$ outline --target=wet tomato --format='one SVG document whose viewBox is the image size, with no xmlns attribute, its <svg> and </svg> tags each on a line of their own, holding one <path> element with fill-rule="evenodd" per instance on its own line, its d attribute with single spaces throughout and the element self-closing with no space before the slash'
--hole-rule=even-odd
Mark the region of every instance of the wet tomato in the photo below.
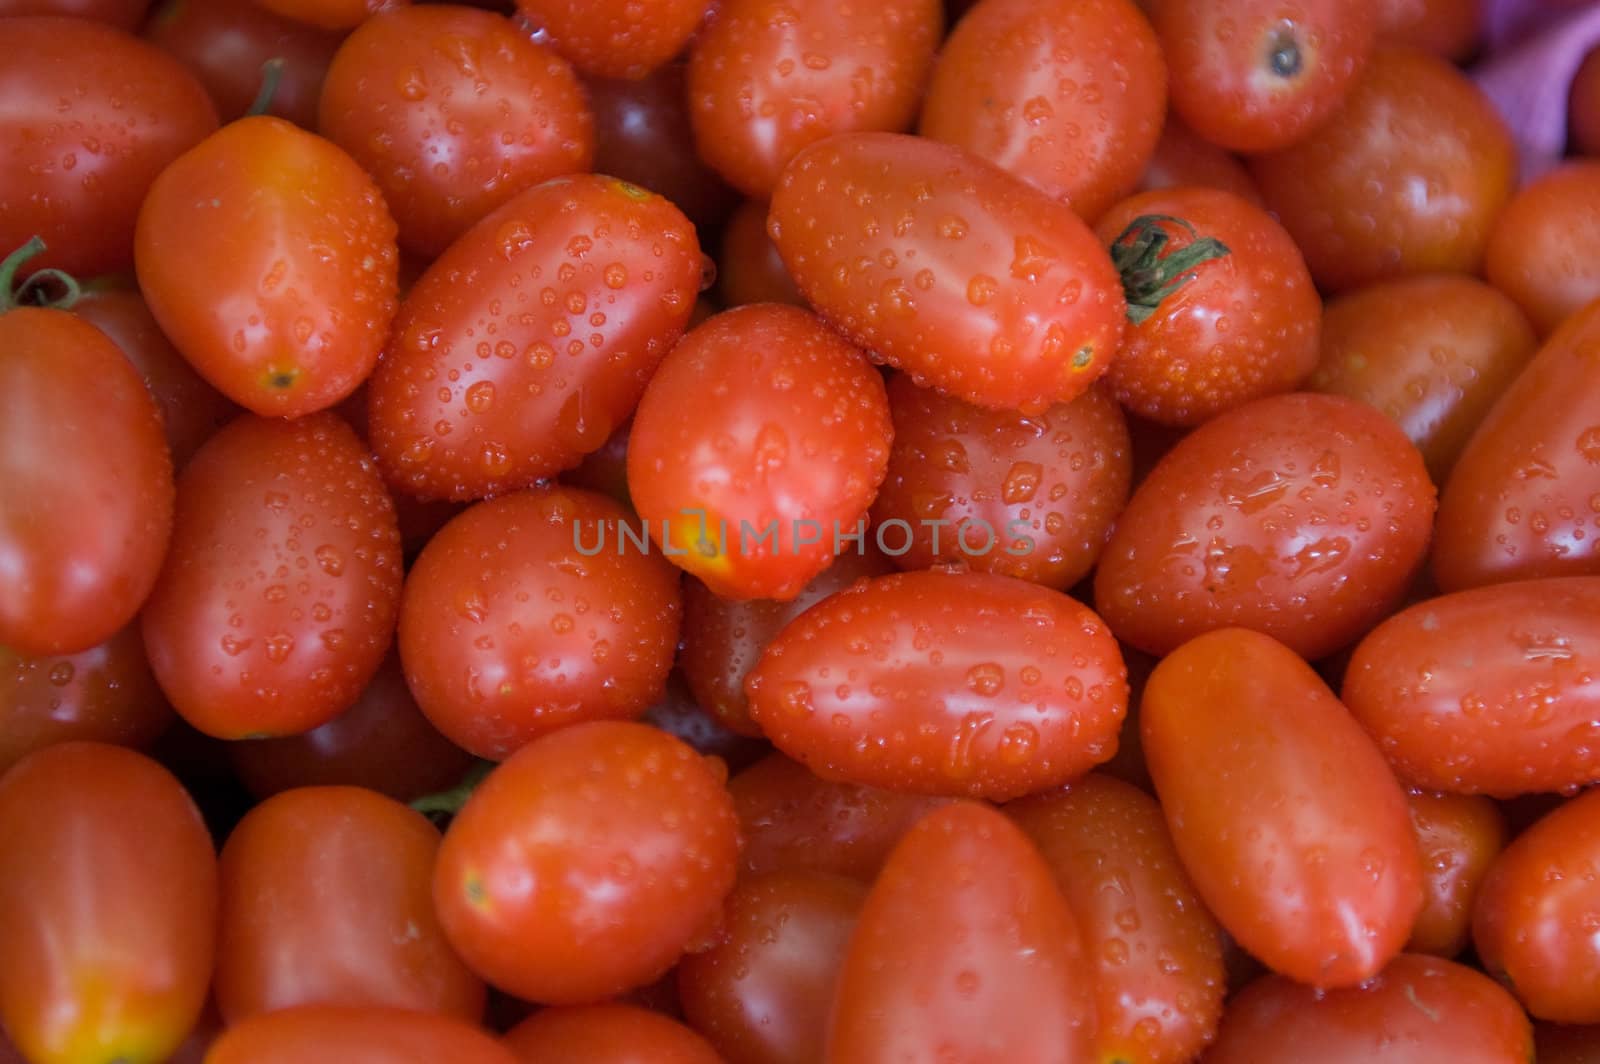
<svg viewBox="0 0 1600 1064">
<path fill-rule="evenodd" d="M 516 0 L 516 6 L 537 41 L 551 43 L 587 75 L 635 79 L 644 77 L 679 54 L 702 21 L 709 0 L 655 0 L 644 6 L 629 0 Z"/>
<path fill-rule="evenodd" d="M 254 0 L 265 9 L 283 17 L 328 30 L 349 30 L 359 25 L 373 15 L 408 4 L 411 0 Z"/>
<path fill-rule="evenodd" d="M 1413 789 L 1408 795 L 1412 823 L 1418 839 L 1422 861 L 1424 905 L 1415 922 L 1406 950 L 1452 958 L 1462 952 L 1470 940 L 1473 904 L 1492 863 L 1508 840 L 1505 819 L 1493 801 L 1480 796 L 1444 794 Z"/>
<path fill-rule="evenodd" d="M 799 293 L 766 229 L 767 206 L 763 201 L 747 200 L 734 210 L 724 229 L 718 264 L 718 294 L 728 308 L 753 303 L 785 303 L 805 307 L 804 299 Z"/>
<path fill-rule="evenodd" d="M 1455 61 L 1467 60 L 1473 53 L 1483 32 L 1487 7 L 1477 0 L 1375 0 L 1378 39 L 1417 47 Z"/>
<path fill-rule="evenodd" d="M 1483 265 L 1489 282 L 1519 303 L 1541 334 L 1548 334 L 1573 313 L 1600 296 L 1600 270 L 1590 261 L 1587 251 L 1600 237 L 1600 161 L 1574 161 L 1550 171 L 1519 190 L 1499 215 L 1490 234 Z"/>
<path fill-rule="evenodd" d="M 517 1064 L 517 1057 L 501 1042 L 480 1029 L 458 1019 L 401 1009 L 324 1006 L 305 1006 L 255 1016 L 225 1030 L 205 1057 L 205 1064 L 398 1064 Z"/>
<path fill-rule="evenodd" d="M 700 1034 L 658 1013 L 629 1005 L 611 1004 L 544 1009 L 515 1027 L 505 1036 L 505 1042 L 525 1064 L 722 1064 L 721 1059 Z"/>
<path fill-rule="evenodd" d="M 1196 186 L 1228 192 L 1257 206 L 1262 206 L 1261 194 L 1241 161 L 1229 152 L 1201 138 L 1169 112 L 1163 131 L 1138 185 L 1139 191 L 1176 187 Z"/>
</svg>

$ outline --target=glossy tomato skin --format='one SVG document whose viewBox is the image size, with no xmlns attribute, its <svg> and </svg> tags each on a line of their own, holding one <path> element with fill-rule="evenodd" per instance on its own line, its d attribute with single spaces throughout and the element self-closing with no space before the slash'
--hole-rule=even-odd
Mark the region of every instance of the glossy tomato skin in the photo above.
<svg viewBox="0 0 1600 1064">
<path fill-rule="evenodd" d="M 322 725 L 353 703 L 377 670 L 393 636 L 400 595 L 401 557 L 394 510 L 366 450 L 347 425 L 330 412 L 288 422 L 241 416 L 202 446 L 180 479 L 173 543 L 160 579 L 142 614 L 143 634 L 153 670 L 175 709 L 200 731 L 223 740 L 293 734 Z"/>
<path fill-rule="evenodd" d="M 1119 638 L 1151 653 L 1164 654 L 1198 633 L 1232 625 L 1262 630 L 1310 660 L 1329 654 L 1359 637 L 1399 604 L 1421 562 L 1430 536 L 1435 493 L 1417 450 L 1385 416 L 1359 402 L 1339 397 L 1293 394 L 1254 401 L 1211 421 L 1181 440 L 1138 487 L 1113 532 L 1096 574 L 1095 604 Z"/>
<path fill-rule="evenodd" d="M 1063 790 L 1012 802 L 1003 809 L 1030 837 L 1048 863 L 1081 929 L 1086 957 L 1093 963 L 1098 1019 L 1095 1044 L 1100 1060 L 1174 1064 L 1190 1061 L 1212 1039 L 1221 1015 L 1226 987 L 1220 931 L 1195 894 L 1178 857 L 1156 801 L 1133 786 L 1093 772 Z"/>
<path fill-rule="evenodd" d="M 702 21 L 708 5 L 707 0 L 658 0 L 643 6 L 623 0 L 516 0 L 518 10 L 537 41 L 551 43 L 588 76 L 638 79 L 644 77 L 679 54 Z"/>
<path fill-rule="evenodd" d="M 425 715 L 452 741 L 479 756 L 499 761 L 538 737 L 579 721 L 640 716 L 662 693 L 677 643 L 681 610 L 678 574 L 663 558 L 621 540 L 626 513 L 608 498 L 578 489 L 558 487 L 513 494 L 476 505 L 452 521 L 431 540 L 409 572 L 401 611 L 398 645 L 410 687 Z"/>
<path fill-rule="evenodd" d="M 1120 279 L 1090 229 L 1065 205 L 957 147 L 891 133 L 843 134 L 808 148 L 793 160 L 773 193 L 768 227 L 789 272 L 808 301 L 838 329 L 921 384 L 986 407 L 1034 413 L 1082 394 L 1105 370 L 1118 348 L 1126 307 Z"/>
<path fill-rule="evenodd" d="M 724 229 L 718 264 L 718 295 L 729 308 L 752 303 L 785 303 L 806 307 L 804 298 L 789 275 L 766 229 L 767 204 L 763 201 L 746 200 L 733 211 Z"/>
<path fill-rule="evenodd" d="M 725 597 L 792 599 L 843 550 L 858 549 L 842 538 L 853 534 L 864 541 L 866 512 L 885 474 L 893 429 L 882 377 L 861 350 L 829 329 L 816 315 L 796 307 L 765 304 L 727 310 L 696 327 L 667 355 L 646 388 L 635 415 L 628 450 L 629 494 L 660 553 Z"/>
<path fill-rule="evenodd" d="M 1600 296 L 1600 271 L 1589 261 L 1586 251 L 1600 235 L 1600 161 L 1573 161 L 1547 172 L 1518 191 L 1498 217 L 1491 232 L 1485 254 L 1484 272 L 1491 284 L 1517 301 L 1542 335 L 1548 335 L 1569 316 Z"/>
<path fill-rule="evenodd" d="M 366 1064 L 515 1064 L 519 1059 L 503 1043 L 484 1031 L 455 1018 L 400 1009 L 323 1006 L 307 1006 L 258 1015 L 224 1031 L 205 1058 L 205 1064 Z"/>
<path fill-rule="evenodd" d="M 1229 152 L 1203 139 L 1182 123 L 1181 119 L 1169 112 L 1159 140 L 1137 185 L 1138 191 L 1177 187 L 1196 186 L 1228 192 L 1257 206 L 1262 206 L 1261 194 L 1241 161 Z"/>
<path fill-rule="evenodd" d="M 174 494 L 172 465 L 158 410 L 136 371 L 103 333 L 62 311 L 27 307 L 0 312 L 0 483 L 0 643 L 26 655 L 70 654 L 94 648 L 130 622 L 154 585 L 170 535 Z"/>
<path fill-rule="evenodd" d="M 1169 256 L 1206 237 L 1221 242 L 1227 252 L 1182 275 L 1186 280 L 1145 318 L 1131 326 L 1107 375 L 1113 393 L 1129 411 L 1159 423 L 1193 426 L 1256 398 L 1295 390 L 1316 366 L 1322 313 L 1321 302 L 1303 260 L 1288 233 L 1264 210 L 1227 192 L 1212 189 L 1184 188 L 1140 193 L 1116 205 L 1096 226 L 1097 235 L 1112 250 L 1130 245 L 1129 227 L 1145 215 L 1181 219 L 1195 230 L 1168 221 L 1160 227 L 1169 237 Z"/>
<path fill-rule="evenodd" d="M 965 1064 L 989 1064 L 1025 1060 L 1039 1064 L 1065 1064 L 1093 1060 L 1094 1001 L 1077 923 L 1042 857 L 1021 830 L 992 808 L 973 802 L 957 802 L 928 814 L 900 842 L 868 895 L 840 972 L 825 1059 L 834 1064 L 853 1064 L 889 1060 L 930 1060 L 941 1054 Z"/>
<path fill-rule="evenodd" d="M 1508 841 L 1505 819 L 1493 801 L 1481 796 L 1447 794 L 1410 789 L 1408 803 L 1422 858 L 1424 901 L 1406 948 L 1408 952 L 1433 954 L 1449 958 L 1459 955 L 1470 940 L 1473 904 L 1490 866 Z"/>
<path fill-rule="evenodd" d="M 398 224 L 401 247 L 432 260 L 475 223 L 520 192 L 550 178 L 589 170 L 594 154 L 593 120 L 572 67 L 552 50 L 536 44 L 507 19 L 493 13 L 457 5 L 405 7 L 367 20 L 342 44 L 329 69 L 319 104 L 319 129 L 373 174 Z"/>
<path fill-rule="evenodd" d="M 127 268 L 133 261 L 135 220 L 147 191 L 162 169 L 217 128 L 217 115 L 201 84 L 177 61 L 122 31 L 89 19 L 46 16 L 7 18 L 5 28 L 8 59 L 0 73 L 0 96 L 9 102 L 0 126 L 0 156 L 7 160 L 6 188 L 0 202 L 0 255 L 8 254 L 36 235 L 44 238 L 48 250 L 28 264 L 28 270 L 54 266 L 84 278 Z"/>
<path fill-rule="evenodd" d="M 1477 0 L 1377 0 L 1375 6 L 1377 34 L 1381 40 L 1413 46 L 1458 62 L 1470 58 L 1484 31 L 1486 7 Z"/>
<path fill-rule="evenodd" d="M 217 866 L 212 844 L 198 810 L 175 778 L 157 763 L 138 753 L 97 743 L 67 742 L 38 751 L 15 766 L 0 781 L 0 1019 L 27 1059 L 38 1064 L 80 1064 L 84 1061 L 125 1061 L 129 1064 L 159 1064 L 182 1042 L 202 1010 L 212 967 L 217 906 Z"/>
<path fill-rule="evenodd" d="M 635 186 L 599 174 L 557 178 L 521 193 L 480 221 L 431 266 L 406 296 L 385 355 L 369 386 L 371 442 L 388 479 L 403 492 L 425 498 L 473 499 L 521 488 L 572 466 L 601 445 L 632 412 L 653 371 L 687 324 L 701 279 L 702 256 L 691 223 L 670 203 Z"/>
<path fill-rule="evenodd" d="M 505 1037 L 505 1042 L 524 1064 L 723 1064 L 707 1041 L 693 1030 L 661 1014 L 631 1005 L 608 1004 L 544 1009 L 515 1027 Z"/>
<path fill-rule="evenodd" d="M 27 15 L 58 15 L 97 20 L 127 31 L 133 31 L 143 18 L 149 5 L 149 0 L 0 0 L 0 17 Z"/>
<path fill-rule="evenodd" d="M 323 29 L 336 31 L 353 29 L 374 15 L 409 4 L 410 0 L 255 0 L 265 9 L 280 16 Z"/>
<path fill-rule="evenodd" d="M 529 1001 L 551 1004 L 590 1004 L 659 978 L 711 925 L 734 879 L 738 848 L 737 821 L 721 775 L 690 747 L 654 728 L 627 722 L 598 721 L 568 726 L 528 745 L 488 775 L 451 824 L 439 853 L 434 880 L 434 901 L 449 939 L 469 965 L 492 984 Z"/>
<path fill-rule="evenodd" d="M 1132 0 L 981 0 L 959 21 L 942 49 L 919 122 L 921 135 L 963 147 L 1072 206 L 1079 216 L 1091 222 L 1131 190 L 1155 149 L 1166 105 L 1167 72 L 1154 31 Z"/>
<path fill-rule="evenodd" d="M 1353 986 L 1374 975 L 1403 948 L 1422 903 L 1420 860 L 1403 792 L 1377 748 L 1312 669 L 1287 647 L 1260 633 L 1234 628 L 1203 634 L 1166 656 L 1148 681 L 1141 708 L 1145 755 L 1178 852 L 1202 899 L 1238 942 L 1275 971 L 1322 988 Z"/>
<path fill-rule="evenodd" d="M 1474 969 L 1433 957 L 1401 955 L 1366 986 L 1320 992 L 1277 975 L 1264 976 L 1230 1001 L 1218 1041 L 1203 1059 L 1206 1064 L 1249 1064 L 1268 1059 L 1294 1060 L 1299 1064 L 1343 1064 L 1358 1060 L 1398 1064 L 1434 1064 L 1445 1060 L 1469 1064 L 1525 1064 L 1534 1059 L 1531 1029 L 1526 1017 L 1509 994 Z"/>
<path fill-rule="evenodd" d="M 1249 167 L 1268 205 L 1298 244 L 1319 286 L 1328 291 L 1345 291 L 1376 281 L 1429 272 L 1475 273 L 1481 265 L 1491 226 L 1516 186 L 1516 153 L 1510 133 L 1490 102 L 1462 73 L 1442 59 L 1414 49 L 1379 46 L 1338 112 L 1293 145 L 1251 159 Z"/>
</svg>

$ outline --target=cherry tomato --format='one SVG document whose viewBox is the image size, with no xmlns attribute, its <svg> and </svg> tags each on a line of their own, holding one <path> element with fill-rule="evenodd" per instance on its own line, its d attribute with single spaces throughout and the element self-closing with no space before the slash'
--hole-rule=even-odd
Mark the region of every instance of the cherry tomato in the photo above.
<svg viewBox="0 0 1600 1064">
<path fill-rule="evenodd" d="M 395 323 L 390 345 L 369 386 L 371 442 L 390 483 L 417 497 L 470 499 L 520 488 L 572 466 L 600 446 L 632 412 L 652 372 L 687 324 L 701 276 L 701 252 L 688 220 L 661 197 L 608 177 L 584 175 L 553 180 L 520 193 L 474 226 L 428 269 L 408 295 Z"/>
<path fill-rule="evenodd" d="M 1160 138 L 1137 186 L 1138 191 L 1175 187 L 1196 186 L 1228 192 L 1257 206 L 1262 206 L 1261 194 L 1243 164 L 1229 152 L 1201 138 L 1169 112 Z"/>
<path fill-rule="evenodd" d="M 1480 281 L 1463 276 L 1435 275 L 1378 283 L 1331 301 L 1324 310 L 1320 360 L 1307 386 L 1312 390 L 1359 399 L 1393 419 L 1419 449 L 1435 482 L 1442 485 L 1473 432 L 1497 399 L 1532 358 L 1538 342 L 1526 318 L 1509 298 Z"/>
<path fill-rule="evenodd" d="M 224 1031 L 205 1058 L 205 1064 L 419 1064 L 517 1064 L 517 1057 L 502 1043 L 481 1030 L 459 1020 L 434 1014 L 396 1009 L 310 1006 L 257 1015 Z"/>
<path fill-rule="evenodd" d="M 1478 0 L 1375 0 L 1376 32 L 1381 40 L 1417 47 L 1451 60 L 1460 61 L 1470 57 L 1478 44 L 1484 28 L 1486 6 Z"/>
<path fill-rule="evenodd" d="M 510 21 L 493 13 L 457 5 L 405 7 L 367 20 L 342 44 L 330 67 L 320 100 L 319 128 L 374 176 L 398 224 L 400 245 L 423 258 L 434 259 L 472 225 L 522 191 L 553 177 L 589 170 L 594 154 L 593 120 L 572 67 L 554 51 L 534 43 Z"/>
<path fill-rule="evenodd" d="M 218 738 L 255 738 L 294 734 L 324 724 L 353 703 L 380 666 L 393 634 L 400 596 L 401 560 L 394 511 L 374 467 L 351 428 L 330 412 L 289 422 L 241 416 L 203 446 L 180 477 L 173 541 L 164 570 L 142 614 L 143 632 L 152 668 L 175 709 L 199 730 Z"/>
<path fill-rule="evenodd" d="M 1091 231 L 1067 206 L 962 150 L 923 139 L 885 133 L 840 134 L 807 149 L 793 160 L 773 194 L 768 229 L 800 291 L 832 325 L 924 386 L 931 386 L 982 406 L 1034 413 L 1082 394 L 1105 370 L 1116 352 L 1126 308 L 1120 279 Z"/>
<path fill-rule="evenodd" d="M 373 15 L 407 5 L 411 0 L 253 0 L 268 11 L 283 17 L 327 30 L 348 30 L 356 27 Z"/>
<path fill-rule="evenodd" d="M 709 0 L 653 0 L 646 6 L 627 0 L 516 0 L 517 7 L 537 41 L 552 43 L 585 75 L 635 79 L 644 77 L 679 54 L 700 24 Z"/>
<path fill-rule="evenodd" d="M 660 552 L 719 594 L 733 598 L 792 599 L 840 553 L 864 541 L 867 509 L 884 477 L 893 430 L 883 380 L 862 352 L 808 311 L 789 306 L 757 305 L 726 311 L 695 328 L 671 351 L 649 382 L 634 418 L 627 457 L 630 496 Z"/>
<path fill-rule="evenodd" d="M 1585 57 L 1573 79 L 1569 91 L 1569 108 L 1570 146 L 1578 154 L 1590 157 L 1600 155 L 1600 46 L 1596 46 Z"/>
<path fill-rule="evenodd" d="M 510 495 L 473 507 L 446 526 L 426 547 L 408 576 L 399 629 L 399 647 L 408 682 L 424 713 L 453 742 L 482 757 L 500 760 L 536 738 L 577 721 L 638 717 L 661 695 L 677 643 L 680 621 L 680 595 L 676 571 L 658 556 L 620 544 L 627 514 L 611 500 L 582 490 L 558 487 Z"/>
<path fill-rule="evenodd" d="M 1394 424 L 1365 404 L 1338 397 L 1295 394 L 1258 400 L 1214 419 L 1180 441 L 1138 488 L 1119 519 L 1096 574 L 1095 604 L 1119 638 L 1151 653 L 1164 654 L 1196 634 L 1235 624 L 1265 632 L 1309 659 L 1324 656 L 1353 641 L 1389 613 L 1404 595 L 1428 544 L 1435 496 L 1419 454 Z"/>
<path fill-rule="evenodd" d="M 706 1040 L 689 1028 L 655 1012 L 627 1005 L 610 1004 L 546 1009 L 524 1021 L 506 1035 L 506 1043 L 525 1064 L 723 1064 Z"/>
<path fill-rule="evenodd" d="M 1512 193 L 1516 179 L 1516 154 L 1511 134 L 1489 100 L 1462 73 L 1442 59 L 1413 49 L 1379 46 L 1338 112 L 1291 146 L 1253 158 L 1249 167 L 1268 205 L 1296 241 L 1320 287 L 1339 292 L 1384 279 L 1429 272 L 1476 272 L 1482 262 L 1491 226 Z"/>
<path fill-rule="evenodd" d="M 217 905 L 217 869 L 212 844 L 198 810 L 175 778 L 157 763 L 133 751 L 92 742 L 68 742 L 37 751 L 0 778 L 0 1021 L 31 1064 L 80 1064 L 90 1061 L 160 1064 L 185 1038 L 201 1011 L 212 969 Z"/>
<path fill-rule="evenodd" d="M 1493 801 L 1480 796 L 1454 795 L 1414 790 L 1408 794 L 1408 803 L 1422 858 L 1424 903 L 1406 947 L 1407 951 L 1455 957 L 1467 946 L 1470 937 L 1473 904 L 1489 868 L 1506 844 L 1507 832 L 1504 818 Z"/>
<path fill-rule="evenodd" d="M 1402 949 L 1421 906 L 1421 868 L 1404 794 L 1378 750 L 1315 672 L 1289 648 L 1260 633 L 1233 628 L 1202 635 L 1169 654 L 1151 675 L 1141 707 L 1145 756 L 1179 854 L 1202 899 L 1239 943 L 1277 972 L 1322 988 L 1353 986 L 1373 976 Z"/>
<path fill-rule="evenodd" d="M 1211 1039 L 1221 1016 L 1225 984 L 1219 928 L 1198 900 L 1178 857 L 1156 801 L 1130 785 L 1099 774 L 1089 774 L 1063 791 L 1012 802 L 1004 811 L 1029 835 L 1047 861 L 1082 931 L 1085 954 L 1093 966 L 1098 1016 L 1095 1045 L 1100 1060 L 1171 1064 L 1189 1062 Z"/>
<path fill-rule="evenodd" d="M 1589 262 L 1586 251 L 1600 235 L 1600 161 L 1576 161 L 1554 169 L 1520 190 L 1499 215 L 1489 236 L 1484 266 L 1489 282 L 1518 302 L 1541 334 L 1548 334 L 1569 316 L 1600 295 L 1600 270 Z"/>
<path fill-rule="evenodd" d="M 767 204 L 748 199 L 734 211 L 724 230 L 718 267 L 718 293 L 725 305 L 732 307 L 755 303 L 784 303 L 800 306 L 806 305 L 766 230 Z"/>
<path fill-rule="evenodd" d="M 449 939 L 469 965 L 491 983 L 526 1000 L 553 1004 L 587 1004 L 648 983 L 665 973 L 697 938 L 706 934 L 733 882 L 738 853 L 737 820 L 720 775 L 690 747 L 652 727 L 626 722 L 600 721 L 566 727 L 525 746 L 488 776 L 453 820 L 439 853 L 434 880 L 434 901 Z"/>
<path fill-rule="evenodd" d="M 0 0 L 0 17 L 27 15 L 59 15 L 98 20 L 128 31 L 134 30 L 143 19 L 150 0 Z"/>
<path fill-rule="evenodd" d="M 1534 1026 L 1535 1053 L 1534 1058 L 1539 1064 L 1595 1064 L 1600 1061 L 1600 1025 L 1568 1026 L 1536 1022 Z"/>
</svg>

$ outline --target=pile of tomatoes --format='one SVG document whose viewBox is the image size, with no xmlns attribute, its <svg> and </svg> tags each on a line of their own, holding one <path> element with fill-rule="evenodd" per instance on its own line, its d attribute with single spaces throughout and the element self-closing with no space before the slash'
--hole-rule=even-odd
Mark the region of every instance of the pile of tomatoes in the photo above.
<svg viewBox="0 0 1600 1064">
<path fill-rule="evenodd" d="M 1569 159 L 1540 167 L 1467 69 L 1489 32 L 1478 0 L 523 0 L 464 4 L 347 0 L 0 0 L 0 1060 L 40 1064 L 1252 1064 L 1526 1064 L 1600 1060 L 1600 791 L 1600 594 L 1600 50 L 1571 78 Z"/>
</svg>

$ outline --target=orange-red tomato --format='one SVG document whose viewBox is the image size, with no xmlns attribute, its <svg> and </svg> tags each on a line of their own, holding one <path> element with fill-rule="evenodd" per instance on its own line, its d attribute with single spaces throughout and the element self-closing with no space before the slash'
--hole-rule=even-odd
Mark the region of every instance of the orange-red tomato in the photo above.
<svg viewBox="0 0 1600 1064">
<path fill-rule="evenodd" d="M 1408 803 L 1421 854 L 1424 902 L 1406 947 L 1407 951 L 1453 957 L 1461 953 L 1470 940 L 1473 905 L 1488 870 L 1507 842 L 1505 819 L 1493 801 L 1480 796 L 1446 794 L 1412 789 L 1408 795 Z"/>
<path fill-rule="evenodd" d="M 1487 6 L 1478 0 L 1375 0 L 1376 31 L 1380 40 L 1417 47 L 1456 61 L 1465 60 L 1471 56 L 1483 33 Z"/>
<path fill-rule="evenodd" d="M 1590 261 L 1588 251 L 1600 237 L 1600 161 L 1575 161 L 1550 171 L 1521 189 L 1498 216 L 1486 247 L 1484 269 L 1489 282 L 1518 302 L 1541 334 L 1549 334 L 1569 316 L 1600 295 L 1600 267 Z"/>
<path fill-rule="evenodd" d="M 1258 206 L 1262 205 L 1261 194 L 1243 163 L 1229 152 L 1199 137 L 1175 115 L 1169 112 L 1161 136 L 1137 185 L 1138 191 L 1175 187 L 1196 186 L 1228 192 Z"/>
<path fill-rule="evenodd" d="M 349 30 L 359 25 L 373 15 L 408 4 L 411 0 L 252 0 L 267 10 L 283 17 L 328 30 Z"/>
<path fill-rule="evenodd" d="M 524 1064 L 722 1064 L 721 1059 L 701 1035 L 664 1015 L 629 1005 L 612 1004 L 544 1009 L 518 1025 L 505 1035 L 506 1043 Z"/>
<path fill-rule="evenodd" d="M 655 0 L 643 5 L 631 0 L 516 0 L 517 8 L 536 40 L 553 44 L 585 75 L 635 79 L 644 77 L 679 54 L 702 21 L 709 0 Z"/>
<path fill-rule="evenodd" d="M 806 306 L 766 229 L 767 206 L 763 201 L 747 200 L 735 209 L 724 228 L 718 264 L 718 294 L 725 305 L 731 307 L 754 303 L 783 303 Z"/>
<path fill-rule="evenodd" d="M 356 1008 L 329 1006 L 308 1006 L 258 1015 L 225 1030 L 205 1056 L 205 1064 L 435 1064 L 518 1064 L 518 1058 L 500 1040 L 460 1020 L 429 1013 L 383 1008 Z"/>
<path fill-rule="evenodd" d="M 102 21 L 125 30 L 134 30 L 143 18 L 149 5 L 149 0 L 0 0 L 0 17 L 24 15 L 63 15 Z"/>
</svg>

